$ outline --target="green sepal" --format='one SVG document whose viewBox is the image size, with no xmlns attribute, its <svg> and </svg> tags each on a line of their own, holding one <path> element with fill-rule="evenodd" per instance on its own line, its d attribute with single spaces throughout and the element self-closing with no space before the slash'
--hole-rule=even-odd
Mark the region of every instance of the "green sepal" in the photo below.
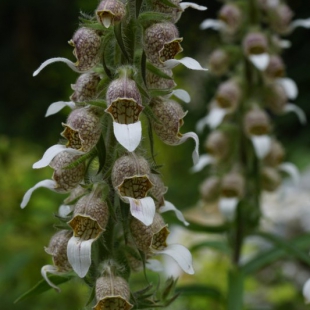
<svg viewBox="0 0 310 310">
<path fill-rule="evenodd" d="M 139 23 L 145 28 L 149 26 L 150 24 L 154 22 L 169 21 L 170 17 L 168 14 L 156 12 L 144 12 L 140 14 L 138 18 Z"/>
<path fill-rule="evenodd" d="M 168 95 L 172 93 L 172 90 L 170 89 L 151 89 L 153 90 L 149 90 L 149 92 L 152 98 L 153 97 L 157 97 L 164 96 Z"/>
<path fill-rule="evenodd" d="M 123 55 L 127 61 L 128 62 L 130 62 L 129 56 L 125 47 L 124 40 L 123 42 L 122 27 L 122 23 L 119 23 L 114 26 L 114 31 L 115 37 L 119 46 L 121 50 Z"/>
<path fill-rule="evenodd" d="M 163 4 L 170 7 L 178 8 L 178 6 L 168 0 L 161 0 L 162 4 Z"/>
<path fill-rule="evenodd" d="M 106 108 L 107 106 L 107 104 L 105 100 L 101 99 L 97 99 L 95 100 L 91 100 L 86 103 L 86 104 L 99 107 L 102 108 Z"/>
<path fill-rule="evenodd" d="M 107 155 L 106 152 L 106 148 L 104 140 L 102 135 L 101 135 L 96 145 L 97 152 L 99 163 L 99 167 L 97 173 L 98 175 L 101 172 L 104 167 L 106 163 L 106 159 Z"/>
<path fill-rule="evenodd" d="M 166 79 L 173 80 L 173 77 L 170 76 L 165 73 L 159 68 L 155 66 L 149 62 L 147 60 L 146 65 L 147 70 L 148 70 L 154 74 L 162 78 Z"/>
<path fill-rule="evenodd" d="M 51 289 L 54 289 L 43 279 L 42 279 L 32 288 L 23 294 L 14 301 L 14 303 L 17 303 L 30 297 L 34 297 L 35 296 L 43 293 Z M 56 284 L 54 285 L 59 285 L 69 281 L 70 280 L 76 276 L 72 274 L 72 275 L 69 274 L 65 276 L 53 275 L 48 276 L 52 283 Z"/>
<path fill-rule="evenodd" d="M 64 169 L 71 169 L 76 167 L 84 162 L 89 159 L 94 157 L 97 153 L 96 149 L 92 149 L 91 151 L 83 155 L 73 162 L 63 168 Z"/>
<path fill-rule="evenodd" d="M 91 292 L 87 302 L 85 306 L 86 306 L 86 307 L 90 305 L 94 299 L 96 294 L 96 290 L 95 285 L 91 290 Z"/>
</svg>

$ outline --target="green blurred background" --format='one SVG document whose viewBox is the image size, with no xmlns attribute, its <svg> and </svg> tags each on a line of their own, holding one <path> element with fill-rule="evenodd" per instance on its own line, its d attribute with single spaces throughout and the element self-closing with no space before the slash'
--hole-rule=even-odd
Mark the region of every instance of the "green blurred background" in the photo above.
<svg viewBox="0 0 310 310">
<path fill-rule="evenodd" d="M 41 266 L 51 263 L 50 257 L 45 253 L 43 247 L 48 245 L 49 239 L 54 231 L 53 225 L 55 221 L 53 216 L 64 197 L 43 189 L 36 191 L 27 208 L 21 211 L 19 205 L 25 191 L 39 181 L 51 176 L 51 169 L 31 170 L 32 164 L 40 158 L 44 150 L 58 141 L 63 122 L 69 111 L 65 110 L 46 119 L 44 115 L 49 104 L 56 101 L 67 100 L 72 92 L 70 84 L 74 83 L 77 75 L 61 62 L 48 67 L 37 77 L 32 77 L 32 73 L 44 60 L 54 57 L 66 57 L 73 60 L 72 49 L 67 43 L 78 26 L 78 18 L 80 10 L 91 14 L 97 5 L 97 0 L 47 0 L 43 1 L 31 0 L 0 0 L 1 36 L 0 61 L 1 74 L 0 99 L 0 246 L 0 308 L 4 310 L 9 309 L 82 309 L 88 297 L 88 290 L 77 280 L 63 286 L 63 292 L 59 296 L 53 291 L 14 305 L 14 300 L 41 279 L 40 270 Z M 159 164 L 164 163 L 163 174 L 166 185 L 170 188 L 166 198 L 181 209 L 186 209 L 194 206 L 198 200 L 198 186 L 205 176 L 201 174 L 193 175 L 189 172 L 193 142 L 189 142 L 177 147 L 166 146 L 157 141 L 158 158 Z M 204 67 L 209 52 L 217 45 L 218 37 L 214 31 L 199 31 L 199 24 L 206 18 L 214 18 L 221 4 L 215 0 L 201 1 L 197 3 L 208 6 L 207 12 L 200 12 L 189 9 L 183 15 L 178 25 L 183 41 L 184 55 L 196 58 Z M 287 74 L 298 83 L 300 94 L 295 103 L 304 109 L 310 120 L 310 30 L 298 29 L 288 39 L 292 41 L 292 47 L 284 52 L 283 56 L 287 65 Z M 190 72 L 178 67 L 175 72 L 179 86 L 184 88 L 191 94 L 193 101 L 187 108 L 190 112 L 185 119 L 183 132 L 195 130 L 195 122 L 205 114 L 207 105 L 216 88 L 217 82 L 205 72 Z M 306 168 L 310 161 L 310 148 L 309 125 L 302 127 L 293 114 L 278 117 L 275 121 L 276 134 L 286 147 L 288 160 L 295 162 L 302 169 Z M 214 259 L 206 262 L 194 279 L 188 281 L 208 281 L 224 290 L 227 261 Z M 300 296 L 289 286 L 288 291 L 279 291 L 280 301 L 271 309 L 303 309 Z M 178 303 L 178 309 L 198 310 L 203 309 L 221 309 L 217 304 L 202 298 L 187 297 Z M 293 0 L 288 2 L 296 14 L 295 18 L 310 18 L 310 0 Z M 287 299 L 296 300 L 295 307 L 282 308 L 282 294 Z M 202 85 L 199 92 L 191 90 L 193 85 Z M 255 280 L 247 285 L 255 289 Z M 206 130 L 201 137 L 202 141 L 207 134 Z"/>
</svg>

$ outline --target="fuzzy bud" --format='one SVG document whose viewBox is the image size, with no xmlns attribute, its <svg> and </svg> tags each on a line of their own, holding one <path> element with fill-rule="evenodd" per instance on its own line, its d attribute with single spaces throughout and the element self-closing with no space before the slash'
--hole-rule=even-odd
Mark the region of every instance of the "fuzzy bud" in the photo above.
<svg viewBox="0 0 310 310">
<path fill-rule="evenodd" d="M 140 114 L 143 109 L 141 96 L 137 86 L 134 80 L 130 79 L 125 72 L 121 77 L 111 82 L 109 86 L 106 94 L 106 98 L 108 107 L 105 111 L 112 116 L 114 121 L 120 124 L 131 124 L 137 122 Z"/>
<path fill-rule="evenodd" d="M 215 49 L 211 54 L 209 58 L 209 69 L 211 73 L 217 76 L 221 76 L 228 72 L 229 64 L 229 55 L 224 50 L 220 49 Z"/>
<path fill-rule="evenodd" d="M 111 24 L 112 25 L 116 24 L 122 20 L 126 13 L 126 9 L 124 3 L 118 0 L 104 0 L 99 3 L 99 4 L 96 10 L 96 15 L 98 22 L 100 22 L 104 27 L 109 28 Z"/>
<path fill-rule="evenodd" d="M 96 284 L 96 297 L 97 303 L 93 309 L 96 310 L 106 310 L 110 309 L 121 310 L 130 310 L 133 306 L 129 303 L 130 295 L 130 291 L 128 283 L 123 278 L 109 274 L 110 275 L 105 275 L 97 279 Z"/>
<path fill-rule="evenodd" d="M 79 108 L 72 111 L 67 119 L 67 123 L 63 123 L 64 131 L 60 134 L 68 140 L 67 146 L 81 151 L 87 152 L 91 150 L 95 146 L 98 141 L 101 134 L 101 128 L 100 117 L 95 109 L 87 108 Z"/>
<path fill-rule="evenodd" d="M 243 45 L 244 53 L 247 55 L 252 55 L 261 54 L 267 52 L 268 47 L 268 43 L 266 37 L 263 33 L 257 32 L 251 32 L 247 34 L 243 40 Z"/>
<path fill-rule="evenodd" d="M 264 190 L 271 192 L 275 191 L 280 185 L 282 180 L 281 181 L 281 177 L 277 169 L 270 167 L 265 167 L 262 169 L 261 176 L 261 185 Z"/>
<path fill-rule="evenodd" d="M 274 167 L 276 167 L 282 163 L 285 155 L 285 151 L 282 145 L 278 141 L 274 140 L 272 140 L 270 151 L 264 159 L 264 163 L 269 166 Z"/>
<path fill-rule="evenodd" d="M 50 167 L 54 169 L 53 178 L 56 183 L 56 191 L 65 193 L 75 188 L 82 180 L 84 176 L 85 170 L 85 166 L 84 162 L 77 165 L 72 168 L 67 168 L 67 166 L 71 164 L 81 157 L 78 155 L 74 155 L 68 152 L 64 151 L 55 156 L 51 162 Z"/>
<path fill-rule="evenodd" d="M 67 245 L 69 240 L 72 236 L 72 232 L 67 230 L 61 230 L 54 234 L 50 241 L 49 246 L 45 248 L 46 253 L 47 253 L 52 256 L 54 265 L 57 267 L 58 271 L 68 271 L 72 269 L 67 257 Z"/>
<path fill-rule="evenodd" d="M 249 110 L 246 114 L 244 118 L 244 124 L 245 132 L 249 135 L 258 135 L 256 136 L 268 134 L 271 128 L 270 124 L 270 120 L 266 112 L 265 111 L 258 108 L 254 108 L 256 109 Z"/>
<path fill-rule="evenodd" d="M 244 177 L 239 173 L 233 172 L 224 176 L 222 180 L 221 187 L 221 195 L 228 198 L 234 197 L 238 197 L 239 198 L 243 197 L 245 189 L 245 182 Z"/>
<path fill-rule="evenodd" d="M 266 76 L 272 79 L 280 78 L 284 76 L 285 72 L 285 66 L 283 62 L 282 58 L 277 55 L 272 55 L 270 58 L 269 63 L 267 67 L 265 72 Z"/>
<path fill-rule="evenodd" d="M 199 191 L 202 199 L 206 202 L 213 202 L 217 200 L 219 198 L 220 194 L 221 186 L 221 182 L 220 178 L 216 177 L 217 176 L 212 176 L 212 177 L 205 179 L 203 183 L 200 186 Z"/>
<path fill-rule="evenodd" d="M 175 25 L 171 23 L 165 22 L 167 23 L 156 23 L 152 25 L 145 30 L 144 39 L 144 48 L 147 59 L 153 64 L 161 68 L 166 60 L 172 59 L 179 53 L 183 50 L 180 44 L 183 39 L 178 37 L 179 33 Z"/>
<path fill-rule="evenodd" d="M 100 80 L 100 78 L 98 74 L 94 73 L 84 73 L 79 76 L 75 84 L 71 85 L 71 86 L 74 91 L 70 98 L 73 101 L 78 103 L 85 102 L 86 102 L 95 98 L 96 98 L 97 92 L 97 87 Z"/>
<path fill-rule="evenodd" d="M 112 175 L 111 177 L 113 186 L 117 190 L 121 197 L 127 196 L 132 198 L 139 199 L 144 198 L 153 185 L 149 179 L 150 169 L 148 162 L 144 158 L 133 153 L 131 153 L 121 157 L 115 161 L 112 171 Z"/>
<path fill-rule="evenodd" d="M 153 112 L 155 116 L 159 122 L 152 121 L 154 131 L 163 142 L 169 145 L 174 145 L 178 143 L 181 136 L 179 132 L 180 128 L 183 124 L 183 119 L 186 114 L 183 110 L 180 104 L 172 100 L 166 100 L 164 101 L 160 100 L 156 100 L 156 102 L 153 102 L 151 106 Z"/>
<path fill-rule="evenodd" d="M 164 249 L 167 245 L 166 240 L 169 234 L 169 231 L 162 217 L 156 212 L 152 225 L 146 226 L 141 222 L 135 218 L 131 219 L 130 227 L 135 243 L 139 250 L 143 251 L 146 254 L 150 252 L 152 248 L 156 250 L 160 250 Z"/>
<path fill-rule="evenodd" d="M 73 37 L 68 43 L 74 47 L 73 53 L 77 59 L 76 66 L 80 71 L 87 71 L 91 69 L 99 63 L 100 59 L 100 55 L 99 50 L 100 52 L 101 39 L 97 32 L 92 29 L 84 27 L 80 27 L 75 33 Z"/>
<path fill-rule="evenodd" d="M 241 97 L 241 90 L 239 84 L 234 80 L 228 80 L 228 81 L 221 83 L 217 91 L 216 96 L 216 100 L 218 104 L 221 108 L 228 109 L 232 110 L 233 111 L 238 107 Z"/>
</svg>

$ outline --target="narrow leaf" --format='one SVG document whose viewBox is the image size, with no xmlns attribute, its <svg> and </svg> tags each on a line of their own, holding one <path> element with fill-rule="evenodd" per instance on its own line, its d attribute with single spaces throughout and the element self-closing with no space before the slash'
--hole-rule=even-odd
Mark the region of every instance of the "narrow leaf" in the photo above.
<svg viewBox="0 0 310 310">
<path fill-rule="evenodd" d="M 140 14 L 138 19 L 140 23 L 143 27 L 147 27 L 148 26 L 150 22 L 154 22 L 167 21 L 169 20 L 169 15 L 163 13 L 155 12 L 144 12 Z"/>
<path fill-rule="evenodd" d="M 204 241 L 199 243 L 198 243 L 191 246 L 190 251 L 193 252 L 201 249 L 202 248 L 210 248 L 225 254 L 229 254 L 230 253 L 230 249 L 227 244 L 227 243 L 220 241 Z"/>
<path fill-rule="evenodd" d="M 114 31 L 115 37 L 122 52 L 127 61 L 129 62 L 129 57 L 124 44 L 122 33 L 122 23 L 121 23 L 114 25 Z"/>
<path fill-rule="evenodd" d="M 186 285 L 180 286 L 176 289 L 176 293 L 179 293 L 180 295 L 191 296 L 199 296 L 208 297 L 217 300 L 222 300 L 223 298 L 222 294 L 217 288 L 213 286 L 193 284 L 194 285 Z"/>
<path fill-rule="evenodd" d="M 192 231 L 210 233 L 222 233 L 227 231 L 229 227 L 227 224 L 221 225 L 207 225 L 196 223 L 197 222 L 187 221 L 189 222 L 189 226 L 187 227 L 186 228 Z"/>
<path fill-rule="evenodd" d="M 243 308 L 243 274 L 237 269 L 235 270 L 231 270 L 228 275 L 228 298 L 227 302 L 228 302 L 227 306 L 227 310 L 239 310 Z"/>
<path fill-rule="evenodd" d="M 149 62 L 146 62 L 146 67 L 149 71 L 158 76 L 165 79 L 173 80 L 173 77 L 172 77 L 168 75 L 163 71 L 159 68 L 158 68 Z"/>
<path fill-rule="evenodd" d="M 32 288 L 28 291 L 23 294 L 14 301 L 14 303 L 17 303 L 30 297 L 32 297 L 38 295 L 47 291 L 51 289 L 54 289 L 43 279 L 42 279 Z M 59 285 L 68 281 L 75 277 L 75 275 L 70 275 L 62 276 L 56 275 L 52 275 L 48 277 L 55 285 Z"/>
</svg>

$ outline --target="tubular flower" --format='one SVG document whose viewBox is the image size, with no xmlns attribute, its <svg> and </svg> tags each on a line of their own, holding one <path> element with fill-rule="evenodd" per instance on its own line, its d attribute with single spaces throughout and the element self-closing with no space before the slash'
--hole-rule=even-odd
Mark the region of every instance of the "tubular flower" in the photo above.
<svg viewBox="0 0 310 310">
<path fill-rule="evenodd" d="M 242 95 L 241 87 L 237 81 L 233 79 L 227 81 L 220 84 L 216 93 L 215 98 L 211 104 L 210 108 L 210 112 L 205 117 L 198 121 L 196 128 L 198 132 L 202 132 L 202 131 L 206 125 L 209 125 L 211 129 L 218 127 L 223 121 L 226 115 L 230 114 L 235 112 L 239 105 Z"/>
<path fill-rule="evenodd" d="M 255 151 L 256 156 L 261 159 L 265 157 L 269 153 L 271 145 L 271 139 L 269 133 L 271 129 L 269 117 L 265 111 L 258 108 L 253 109 L 248 111 L 244 118 L 244 126 L 245 132 L 251 140 Z"/>
<path fill-rule="evenodd" d="M 198 10 L 203 11 L 207 9 L 205 6 L 201 6 L 194 3 L 188 2 L 181 2 L 181 0 L 175 0 L 169 1 L 175 6 L 169 6 L 165 4 L 160 0 L 154 0 L 156 1 L 152 1 L 152 6 L 153 10 L 159 12 L 167 14 L 169 17 L 171 22 L 176 23 L 179 19 L 184 11 L 186 9 L 190 7 Z"/>
<path fill-rule="evenodd" d="M 288 34 L 290 31 L 290 25 L 293 17 L 293 13 L 289 6 L 283 3 L 281 3 L 273 9 L 268 11 L 268 12 L 270 16 L 270 25 L 273 30 L 279 34 L 282 35 Z"/>
<path fill-rule="evenodd" d="M 65 230 L 61 230 L 56 233 L 51 239 L 48 247 L 45 248 L 46 253 L 50 254 L 52 257 L 54 265 L 46 265 L 41 268 L 41 273 L 46 282 L 57 291 L 60 292 L 59 288 L 51 282 L 47 276 L 47 273 L 57 274 L 61 274 L 69 271 L 72 269 L 67 257 L 67 246 L 68 242 L 72 235 L 71 231 Z"/>
<path fill-rule="evenodd" d="M 211 54 L 209 58 L 209 63 L 208 61 L 210 72 L 216 76 L 221 76 L 227 73 L 228 69 L 230 64 L 229 57 L 228 53 L 222 49 L 215 49 Z"/>
<path fill-rule="evenodd" d="M 134 80 L 130 79 L 126 69 L 121 74 L 120 78 L 113 81 L 110 84 L 107 91 L 106 98 L 108 107 L 105 111 L 111 115 L 113 119 L 114 134 L 118 142 L 130 152 L 134 151 L 141 142 L 142 128 L 139 116 L 143 109 L 141 95 Z"/>
<path fill-rule="evenodd" d="M 220 178 L 216 176 L 212 176 L 204 180 L 204 181 L 200 186 L 199 190 L 202 200 L 207 203 L 216 201 L 219 199 L 221 190 L 221 180 Z"/>
<path fill-rule="evenodd" d="M 121 21 L 124 16 L 125 16 L 126 12 L 125 8 L 125 4 L 118 0 L 104 0 L 99 3 L 99 4 L 96 10 L 96 15 L 97 19 L 104 27 L 109 28 L 110 26 L 115 24 Z"/>
<path fill-rule="evenodd" d="M 171 69 L 161 69 L 162 72 L 170 78 L 168 78 L 160 77 L 160 76 L 151 72 L 147 70 L 146 73 L 146 82 L 148 89 L 171 89 L 175 87 L 177 85 L 176 84 L 172 78 L 172 76 L 173 74 Z"/>
<path fill-rule="evenodd" d="M 285 65 L 281 57 L 277 55 L 270 55 L 270 58 L 269 63 L 265 71 L 265 74 L 268 78 L 275 79 L 284 77 L 285 73 Z"/>
<path fill-rule="evenodd" d="M 100 80 L 100 76 L 95 73 L 84 73 L 79 76 L 75 84 L 72 84 L 71 87 L 75 92 L 70 96 L 71 101 L 67 102 L 61 101 L 52 103 L 49 107 L 46 113 L 46 117 L 54 114 L 58 112 L 66 106 L 70 107 L 72 109 L 76 107 L 76 103 L 86 103 L 90 100 L 95 99 L 97 94 L 97 87 Z"/>
<path fill-rule="evenodd" d="M 95 146 L 98 141 L 101 134 L 101 130 L 100 117 L 99 113 L 95 109 L 87 108 L 80 108 L 72 111 L 67 119 L 67 123 L 63 123 L 64 131 L 60 134 L 68 140 L 66 146 L 84 152 L 88 152 Z"/>
<path fill-rule="evenodd" d="M 153 120 L 152 123 L 155 132 L 161 140 L 165 143 L 169 145 L 178 145 L 183 143 L 189 138 L 194 139 L 195 143 L 195 148 L 192 154 L 194 164 L 198 163 L 199 155 L 198 149 L 199 145 L 199 141 L 197 135 L 193 132 L 189 132 L 185 134 L 181 134 L 179 131 L 184 122 L 183 119 L 187 113 L 183 111 L 182 107 L 176 102 L 172 100 L 167 100 L 160 99 L 152 101 L 151 106 L 154 115 L 158 121 Z"/>
<path fill-rule="evenodd" d="M 195 274 L 192 265 L 192 257 L 188 249 L 183 246 L 179 244 L 175 244 L 167 245 L 166 240 L 169 234 L 169 231 L 161 216 L 156 212 L 152 225 L 146 226 L 142 223 L 134 218 L 132 218 L 130 225 L 131 230 L 134 241 L 138 249 L 142 251 L 147 255 L 154 255 L 165 254 L 173 258 L 186 273 L 191 274 Z"/>
<path fill-rule="evenodd" d="M 82 162 L 71 168 L 66 167 L 78 160 L 80 156 L 69 153 L 70 152 L 63 151 L 55 156 L 51 162 L 49 166 L 55 170 L 52 176 L 52 180 L 45 180 L 38 182 L 35 186 L 31 188 L 26 192 L 24 196 L 21 204 L 21 208 L 24 208 L 28 203 L 34 190 L 41 187 L 46 187 L 53 191 L 61 193 L 66 193 L 70 191 L 76 187 L 83 179 L 85 171 L 85 164 Z"/>
<path fill-rule="evenodd" d="M 129 303 L 130 295 L 130 291 L 128 283 L 122 277 L 116 276 L 110 273 L 101 277 L 97 279 L 96 284 L 96 296 L 97 304 L 92 308 L 95 310 L 107 310 L 111 309 L 116 310 L 128 310 L 132 309 L 133 305 Z"/>
<path fill-rule="evenodd" d="M 183 39 L 178 37 L 179 33 L 175 25 L 172 23 L 165 22 L 167 23 L 156 23 L 152 25 L 145 30 L 144 39 L 144 48 L 147 59 L 153 64 L 159 67 L 164 67 L 164 62 L 167 60 L 172 59 L 179 53 L 183 50 L 180 44 Z"/>
<path fill-rule="evenodd" d="M 75 33 L 73 37 L 68 43 L 74 47 L 73 53 L 77 60 L 75 63 L 65 58 L 52 58 L 42 63 L 39 68 L 35 71 L 33 75 L 35 76 L 44 68 L 48 65 L 52 63 L 60 61 L 65 63 L 73 70 L 77 72 L 82 73 L 90 70 L 94 67 L 99 64 L 100 58 L 100 54 L 101 38 L 98 33 L 94 30 L 86 27 L 80 27 Z"/>
<path fill-rule="evenodd" d="M 257 69 L 264 71 L 267 67 L 269 63 L 270 57 L 268 53 L 268 43 L 266 37 L 263 33 L 259 32 L 251 32 L 247 34 L 243 40 L 243 49 L 245 54 Z"/>
<path fill-rule="evenodd" d="M 226 175 L 225 175 L 221 182 L 221 196 L 219 202 L 219 208 L 222 214 L 227 221 L 232 221 L 235 217 L 235 212 L 238 204 L 241 198 L 243 197 L 245 188 L 245 182 L 243 177 L 240 173 L 232 172 Z"/>
<path fill-rule="evenodd" d="M 91 246 L 94 241 L 97 240 L 101 233 L 104 232 L 106 226 L 109 218 L 109 210 L 107 204 L 102 199 L 102 189 L 100 185 L 94 187 L 93 191 L 79 199 L 75 207 L 72 219 L 68 223 L 73 230 L 73 235 L 68 243 L 67 252 L 68 259 L 74 271 L 82 278 L 86 275 L 91 264 Z"/>
<path fill-rule="evenodd" d="M 272 167 L 263 167 L 261 173 L 261 183 L 262 189 L 266 191 L 271 192 L 275 191 L 281 184 L 282 179 L 277 169 L 276 169 Z"/>
<path fill-rule="evenodd" d="M 148 163 L 144 158 L 133 153 L 118 158 L 114 164 L 112 171 L 112 183 L 117 193 L 123 201 L 130 204 L 130 211 L 133 216 L 146 225 L 150 225 L 153 221 L 155 210 L 155 205 L 154 200 L 150 197 L 146 197 L 147 193 L 154 186 L 150 180 L 150 168 Z"/>
</svg>

